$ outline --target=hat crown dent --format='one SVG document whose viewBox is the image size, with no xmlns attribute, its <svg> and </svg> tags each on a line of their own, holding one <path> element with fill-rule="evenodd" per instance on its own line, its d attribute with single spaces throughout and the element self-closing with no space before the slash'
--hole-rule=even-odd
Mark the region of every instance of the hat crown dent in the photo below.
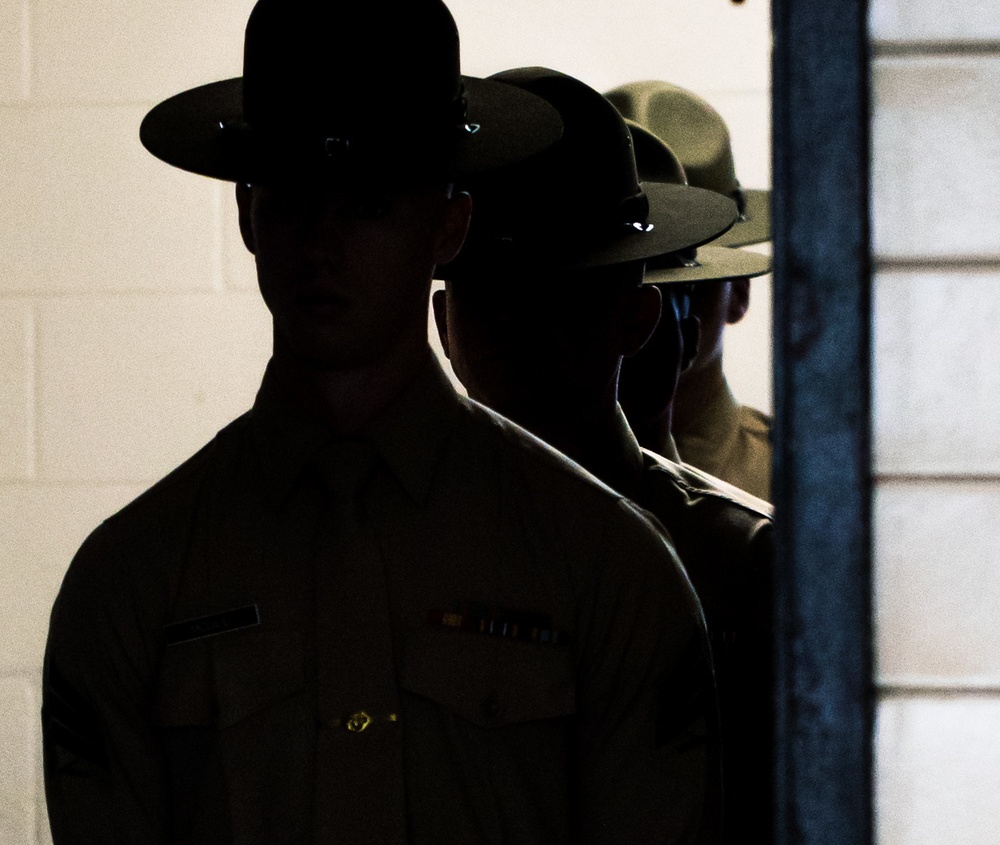
<svg viewBox="0 0 1000 845">
<path fill-rule="evenodd" d="M 716 191 L 729 196 L 739 190 L 728 129 L 719 114 L 701 98 L 670 95 L 660 93 L 653 96 L 649 102 L 646 125 L 669 146 L 674 150 L 684 167 L 689 183 L 694 186 Z"/>
<path fill-rule="evenodd" d="M 733 196 L 741 190 L 736 175 L 729 130 L 718 111 L 705 100 L 693 92 L 667 82 L 645 81 L 621 86 L 607 93 L 607 97 L 625 117 L 631 118 L 657 136 L 673 150 L 682 163 L 690 185 Z"/>
<path fill-rule="evenodd" d="M 634 120 L 625 119 L 632 139 L 638 176 L 642 182 L 650 181 L 681 185 L 689 185 L 684 168 L 679 158 L 671 148 L 650 131 Z"/>
</svg>

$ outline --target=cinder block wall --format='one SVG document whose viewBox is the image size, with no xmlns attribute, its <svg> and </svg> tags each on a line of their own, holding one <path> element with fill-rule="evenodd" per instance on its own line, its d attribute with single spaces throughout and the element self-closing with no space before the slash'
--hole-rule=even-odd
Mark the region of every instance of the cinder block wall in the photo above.
<svg viewBox="0 0 1000 845">
<path fill-rule="evenodd" d="M 252 0 L 0 0 L 0 783 L 0 844 L 17 845 L 49 841 L 41 790 L 38 719 L 39 675 L 49 608 L 73 553 L 91 529 L 190 454 L 251 403 L 269 348 L 269 324 L 255 290 L 253 267 L 239 240 L 230 186 L 176 172 L 145 154 L 136 137 L 141 117 L 155 102 L 185 87 L 240 73 L 243 28 Z M 666 78 L 699 91 L 718 107 L 732 126 L 740 174 L 749 187 L 769 184 L 768 7 L 762 0 L 692 4 L 679 0 L 574 0 L 566 3 L 451 1 L 463 38 L 466 71 L 482 75 L 522 64 L 543 64 L 576 74 L 601 90 L 636 78 Z M 731 366 L 738 393 L 764 407 L 770 407 L 767 283 L 762 283 L 749 321 L 733 334 Z"/>
<path fill-rule="evenodd" d="M 985 0 L 875 0 L 872 10 L 874 139 L 873 145 L 875 278 L 875 581 L 877 605 L 878 711 L 876 792 L 879 845 L 983 845 L 1000 841 L 1000 629 L 997 624 L 1000 588 L 1000 343 L 1000 22 L 995 4 Z"/>
</svg>

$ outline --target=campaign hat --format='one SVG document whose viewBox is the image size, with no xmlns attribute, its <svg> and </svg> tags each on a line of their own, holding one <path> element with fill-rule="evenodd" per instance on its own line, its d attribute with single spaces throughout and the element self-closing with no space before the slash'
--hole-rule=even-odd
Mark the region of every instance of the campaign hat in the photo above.
<svg viewBox="0 0 1000 845">
<path fill-rule="evenodd" d="M 528 160 L 459 184 L 472 194 L 473 219 L 465 245 L 455 261 L 438 269 L 439 278 L 450 279 L 482 273 L 512 272 L 520 268 L 567 270 L 595 268 L 645 260 L 712 240 L 734 223 L 737 213 L 735 203 L 719 194 L 681 184 L 641 181 L 637 174 L 631 136 L 623 118 L 599 92 L 579 80 L 554 70 L 536 67 L 507 70 L 490 78 L 541 97 L 557 108 L 563 123 L 563 134 L 555 144 Z"/>
<path fill-rule="evenodd" d="M 245 27 L 243 75 L 186 90 L 160 103 L 145 116 L 140 129 L 141 142 L 152 154 L 181 169 L 224 180 L 246 182 L 377 176 L 394 181 L 442 173 L 453 176 L 474 173 L 527 157 L 557 140 L 562 129 L 557 112 L 540 98 L 502 83 L 460 74 L 459 35 L 452 15 L 441 0 L 366 0 L 357 3 L 328 0 L 258 0 Z"/>
<path fill-rule="evenodd" d="M 671 148 L 682 162 L 690 184 L 716 191 L 734 199 L 740 208 L 740 219 L 715 245 L 722 246 L 744 246 L 770 240 L 770 191 L 744 188 L 737 179 L 729 130 L 721 116 L 707 101 L 690 91 L 667 82 L 650 80 L 629 83 L 606 92 L 606 96 L 625 117 L 634 120 L 651 131 Z"/>
<path fill-rule="evenodd" d="M 645 284 L 689 283 L 711 281 L 742 277 L 750 278 L 766 274 L 771 270 L 771 258 L 752 251 L 718 245 L 724 236 L 700 247 L 684 249 L 647 260 L 644 278 Z M 687 179 L 685 168 L 673 150 L 655 135 L 633 120 L 625 119 L 632 138 L 639 179 L 665 182 L 686 183 Z"/>
</svg>

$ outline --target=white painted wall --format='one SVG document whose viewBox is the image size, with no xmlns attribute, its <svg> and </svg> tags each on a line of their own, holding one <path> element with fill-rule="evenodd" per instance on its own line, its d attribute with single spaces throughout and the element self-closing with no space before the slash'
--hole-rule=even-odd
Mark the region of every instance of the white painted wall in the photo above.
<svg viewBox="0 0 1000 845">
<path fill-rule="evenodd" d="M 996 341 L 1000 315 L 1000 96 L 1000 18 L 988 0 L 875 0 L 870 18 L 876 56 L 873 69 L 873 224 L 878 270 L 875 281 L 875 569 L 877 672 L 876 798 L 878 845 L 982 845 L 1000 842 L 1000 636 L 996 622 L 1000 596 L 1000 432 L 997 410 L 1000 393 L 1000 348 Z"/>
<path fill-rule="evenodd" d="M 268 317 L 256 294 L 252 264 L 239 241 L 230 186 L 175 171 L 146 154 L 138 142 L 138 124 L 146 109 L 182 88 L 240 73 L 243 26 L 251 0 L 0 0 L 0 364 L 0 844 L 17 845 L 48 841 L 40 784 L 38 745 L 38 680 L 49 607 L 72 555 L 92 527 L 194 451 L 250 404 L 269 351 Z M 737 7 L 724 0 L 504 0 L 451 0 L 463 36 L 466 72 L 484 74 L 523 64 L 544 64 L 575 74 L 601 90 L 635 78 L 665 78 L 692 88 L 715 104 L 732 126 L 739 176 L 751 188 L 769 183 L 768 5 L 758 0 Z M 728 363 L 741 397 L 770 408 L 767 285 L 759 283 L 752 318 L 733 333 L 733 349 L 750 348 Z"/>
</svg>

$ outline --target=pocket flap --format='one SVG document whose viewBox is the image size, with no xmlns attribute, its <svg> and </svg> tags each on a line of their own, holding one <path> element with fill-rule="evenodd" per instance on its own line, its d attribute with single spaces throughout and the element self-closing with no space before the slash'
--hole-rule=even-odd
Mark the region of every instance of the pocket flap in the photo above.
<svg viewBox="0 0 1000 845">
<path fill-rule="evenodd" d="M 214 643 L 216 683 L 218 694 L 218 725 L 223 728 L 233 725 L 257 712 L 302 693 L 305 689 L 304 658 L 302 639 L 298 632 L 254 630 L 234 635 L 230 638 L 221 637 Z"/>
<path fill-rule="evenodd" d="M 575 693 L 572 655 L 566 648 L 505 641 L 469 632 L 423 628 L 409 632 L 404 639 L 401 652 L 400 683 L 404 689 L 440 704 L 480 727 L 490 727 L 569 715 L 575 712 Z"/>
<path fill-rule="evenodd" d="M 296 632 L 251 630 L 229 633 L 210 639 L 166 647 L 153 698 L 153 718 L 156 723 L 165 727 L 198 726 L 212 725 L 219 728 L 229 727 L 255 713 L 303 691 L 305 687 L 301 636 Z"/>
</svg>

